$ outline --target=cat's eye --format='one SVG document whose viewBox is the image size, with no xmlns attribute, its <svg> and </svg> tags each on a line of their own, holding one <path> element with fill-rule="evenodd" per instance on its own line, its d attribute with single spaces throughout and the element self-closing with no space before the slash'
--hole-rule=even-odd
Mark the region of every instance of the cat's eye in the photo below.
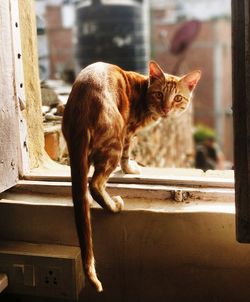
<svg viewBox="0 0 250 302">
<path fill-rule="evenodd" d="M 182 96 L 181 95 L 177 95 L 174 97 L 174 101 L 177 102 L 181 102 L 182 100 Z"/>
<path fill-rule="evenodd" d="M 155 97 L 158 99 L 162 99 L 163 97 L 163 93 L 158 91 L 159 92 L 155 92 Z"/>
</svg>

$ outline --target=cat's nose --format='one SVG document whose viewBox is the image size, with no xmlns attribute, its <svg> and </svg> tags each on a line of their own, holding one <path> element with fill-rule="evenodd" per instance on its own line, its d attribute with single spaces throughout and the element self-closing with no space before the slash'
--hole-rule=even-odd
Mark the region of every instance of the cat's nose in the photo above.
<svg viewBox="0 0 250 302">
<path fill-rule="evenodd" d="M 169 113 L 169 112 L 171 108 L 170 107 L 166 107 L 165 106 L 164 111 L 166 114 Z"/>
<path fill-rule="evenodd" d="M 163 110 L 163 116 L 166 117 L 170 111 L 171 108 L 167 107 L 166 106 Z"/>
</svg>

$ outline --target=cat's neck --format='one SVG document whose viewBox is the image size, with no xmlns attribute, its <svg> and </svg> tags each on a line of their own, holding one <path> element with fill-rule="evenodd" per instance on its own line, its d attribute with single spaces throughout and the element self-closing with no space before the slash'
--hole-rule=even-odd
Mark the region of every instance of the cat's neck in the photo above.
<svg viewBox="0 0 250 302">
<path fill-rule="evenodd" d="M 148 84 L 148 77 L 138 73 L 134 72 L 126 72 L 128 84 L 127 87 L 128 87 L 127 94 L 129 98 L 130 102 L 130 108 L 132 115 L 139 115 L 147 110 L 146 96 L 147 92 Z"/>
<path fill-rule="evenodd" d="M 132 128 L 134 127 L 135 129 L 146 125 L 151 123 L 155 121 L 156 119 L 150 111 L 149 112 L 147 101 L 147 91 L 149 83 L 149 77 L 135 72 L 128 72 L 126 73 L 129 86 L 128 93 L 130 101 L 130 112 L 129 121 L 128 121 Z"/>
</svg>

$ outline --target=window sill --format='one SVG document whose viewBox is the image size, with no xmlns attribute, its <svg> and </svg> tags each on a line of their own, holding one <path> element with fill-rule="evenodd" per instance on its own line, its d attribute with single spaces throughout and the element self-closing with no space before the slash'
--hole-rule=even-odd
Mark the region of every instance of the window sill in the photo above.
<svg viewBox="0 0 250 302">
<path fill-rule="evenodd" d="M 123 211 L 149 211 L 165 213 L 188 213 L 192 212 L 197 213 L 208 213 L 212 212 L 217 213 L 222 213 L 235 214 L 235 207 L 232 195 L 221 192 L 219 193 L 216 199 L 207 199 L 203 198 L 191 199 L 181 202 L 175 201 L 171 198 L 167 199 L 158 199 L 159 195 L 151 196 L 153 195 L 151 190 L 145 190 L 144 192 L 148 199 L 141 197 L 123 197 L 125 202 L 125 207 Z M 21 193 L 15 190 L 11 190 L 11 192 L 1 194 L 0 199 L 0 204 L 13 205 L 26 205 L 42 207 L 42 206 L 51 207 L 65 207 L 72 208 L 73 206 L 72 201 L 70 196 L 60 195 L 56 195 L 49 192 L 41 194 L 38 191 L 34 192 L 34 189 L 29 188 L 29 192 L 25 190 Z M 93 210 L 102 210 L 100 206 L 95 203 L 91 206 Z M 112 189 L 107 191 L 112 192 Z"/>
<path fill-rule="evenodd" d="M 164 226 L 170 224 L 170 221 L 189 221 L 195 225 L 199 220 L 199 225 L 205 218 L 209 221 L 224 219 L 234 221 L 235 210 L 234 199 L 234 189 L 229 187 L 216 187 L 188 186 L 185 182 L 180 186 L 173 183 L 168 183 L 169 179 L 161 177 L 161 184 L 135 183 L 119 183 L 111 182 L 107 184 L 107 189 L 111 195 L 119 195 L 123 197 L 125 203 L 125 207 L 123 211 L 115 215 L 111 215 L 101 209 L 99 205 L 93 202 L 92 209 L 93 228 L 98 232 L 109 227 L 114 224 L 116 228 L 120 228 L 121 223 L 125 225 L 136 221 L 139 225 L 144 223 L 149 219 L 159 219 Z M 0 237 L 6 240 L 14 240 L 39 243 L 71 245 L 76 246 L 78 245 L 77 235 L 75 231 L 75 227 L 71 194 L 71 182 L 62 180 L 69 179 L 69 175 L 60 176 L 60 181 L 54 181 L 55 174 L 50 180 L 34 180 L 31 176 L 29 180 L 21 180 L 16 186 L 0 195 Z M 180 201 L 175 200 L 176 192 L 179 197 L 180 190 L 183 193 L 189 192 L 187 198 Z"/>
<path fill-rule="evenodd" d="M 102 238 L 106 238 L 104 230 L 117 229 L 116 234 L 120 234 L 117 238 L 122 235 L 123 230 L 133 225 L 133 229 L 145 224 L 145 227 L 153 221 L 156 222 L 155 229 L 164 228 L 161 232 L 175 230 L 177 224 L 181 225 L 188 223 L 189 227 L 193 228 L 198 224 L 200 228 L 204 223 L 208 229 L 213 225 L 220 224 L 222 229 L 225 225 L 230 227 L 230 234 L 233 233 L 233 223 L 235 219 L 235 214 L 234 193 L 232 189 L 213 189 L 209 193 L 204 189 L 196 188 L 197 199 L 193 197 L 181 202 L 174 201 L 171 195 L 172 187 L 158 186 L 152 186 L 146 187 L 141 185 L 115 184 L 109 184 L 108 189 L 110 193 L 115 195 L 119 194 L 123 197 L 125 204 L 125 208 L 121 213 L 115 214 L 108 213 L 100 208 L 95 202 L 92 207 L 91 212 L 94 234 L 100 237 L 98 242 L 102 242 Z M 75 229 L 74 214 L 69 182 L 54 182 L 34 181 L 21 181 L 16 187 L 0 195 L 0 236 L 3 240 L 22 241 L 36 243 L 57 244 L 78 246 L 78 241 Z M 141 233 L 136 231 L 138 237 Z"/>
<path fill-rule="evenodd" d="M 234 186 L 233 171 L 209 171 L 205 173 L 203 171 L 195 169 L 170 169 L 142 168 L 142 173 L 139 175 L 123 175 L 119 169 L 111 177 L 107 185 L 107 189 L 111 196 L 120 195 L 125 201 L 125 210 L 136 210 L 140 209 L 145 210 L 173 212 L 206 211 L 216 210 L 234 213 Z M 55 164 L 52 170 L 50 166 L 34 170 L 22 180 L 19 181 L 17 185 L 6 193 L 1 194 L 0 198 L 17 202 L 21 202 L 41 205 L 68 206 L 72 207 L 70 175 L 69 167 Z M 93 202 L 92 208 L 100 208 L 97 204 Z"/>
<path fill-rule="evenodd" d="M 194 169 L 171 169 L 149 168 L 142 168 L 142 173 L 139 175 L 125 175 L 118 169 L 112 174 L 107 185 L 107 189 L 112 196 L 119 195 L 125 200 L 125 209 L 134 209 L 138 206 L 139 208 L 143 207 L 157 210 L 158 204 L 161 210 L 167 205 L 171 204 L 175 212 L 178 208 L 183 210 L 201 206 L 204 207 L 203 203 L 211 202 L 234 203 L 234 184 L 233 171 L 207 171 L 205 174 L 202 170 Z M 70 172 L 69 167 L 57 164 L 53 162 L 47 166 L 34 170 L 30 174 L 25 175 L 24 179 L 19 181 L 17 185 L 6 193 L 1 194 L 0 198 L 9 199 L 23 200 L 29 202 L 33 199 L 36 204 L 39 204 L 40 200 L 49 200 L 48 203 L 53 205 L 53 199 L 56 205 L 72 205 L 71 196 Z M 126 199 L 134 200 L 131 204 Z M 93 207 L 98 207 L 94 202 Z M 90 170 L 90 178 L 92 172 Z"/>
<path fill-rule="evenodd" d="M 197 169 L 173 168 L 150 168 L 142 167 L 142 173 L 137 175 L 125 174 L 118 168 L 116 170 L 111 176 L 108 182 L 110 183 L 131 184 L 165 185 L 184 186 L 212 188 L 234 188 L 234 170 L 209 170 L 205 172 L 201 170 Z M 34 170 L 24 176 L 24 180 L 34 180 L 64 182 L 70 182 L 70 170 L 68 166 L 58 164 L 54 162 Z M 89 177 L 91 177 L 94 170 L 90 169 Z"/>
<path fill-rule="evenodd" d="M 111 196 L 119 195 L 123 198 L 125 203 L 124 214 L 136 212 L 160 213 L 165 214 L 204 213 L 213 213 L 235 214 L 234 193 L 234 183 L 232 175 L 232 171 L 212 172 L 204 173 L 200 170 L 182 169 L 161 169 L 143 168 L 142 175 L 122 175 L 120 171 L 115 172 L 107 185 L 107 189 Z M 21 211 L 24 217 L 28 217 L 35 212 L 38 219 L 42 220 L 43 216 L 39 214 L 41 210 L 49 213 L 53 212 L 55 217 L 66 211 L 72 215 L 72 209 L 71 186 L 69 172 L 69 168 L 65 166 L 55 165 L 53 170 L 48 167 L 34 171 L 18 182 L 16 186 L 0 195 L 0 206 L 9 213 Z M 104 211 L 94 201 L 92 208 L 94 216 Z M 63 233 L 65 232 L 65 227 L 62 221 L 58 222 Z M 13 224 L 16 221 L 12 217 Z"/>
</svg>

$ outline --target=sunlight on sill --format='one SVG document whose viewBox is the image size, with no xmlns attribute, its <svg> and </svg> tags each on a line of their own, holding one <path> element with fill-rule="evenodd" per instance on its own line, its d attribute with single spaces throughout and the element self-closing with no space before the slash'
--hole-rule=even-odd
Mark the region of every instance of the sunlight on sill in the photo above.
<svg viewBox="0 0 250 302">
<path fill-rule="evenodd" d="M 109 179 L 108 183 L 133 183 L 159 185 L 183 185 L 209 187 L 219 187 L 234 188 L 234 170 L 209 170 L 205 172 L 199 169 L 185 168 L 162 168 L 142 167 L 142 171 L 141 174 L 123 174 L 119 166 Z M 51 161 L 40 167 L 31 171 L 30 173 L 25 175 L 23 179 L 27 180 L 59 181 L 70 182 L 70 166 L 62 165 Z M 93 174 L 93 168 L 90 169 L 89 178 Z"/>
<path fill-rule="evenodd" d="M 121 212 L 136 211 L 149 211 L 157 213 L 179 214 L 184 213 L 220 213 L 235 214 L 235 205 L 233 201 L 224 202 L 222 197 L 220 201 L 190 200 L 186 202 L 176 202 L 171 200 L 148 198 L 124 198 L 125 206 L 124 210 Z M 72 208 L 73 204 L 70 195 L 63 195 L 60 193 L 56 194 L 32 192 L 27 193 L 14 192 L 10 191 L 0 195 L 0 204 L 5 204 L 31 206 L 35 206 Z M 95 201 L 90 208 L 97 210 L 103 210 Z"/>
</svg>

